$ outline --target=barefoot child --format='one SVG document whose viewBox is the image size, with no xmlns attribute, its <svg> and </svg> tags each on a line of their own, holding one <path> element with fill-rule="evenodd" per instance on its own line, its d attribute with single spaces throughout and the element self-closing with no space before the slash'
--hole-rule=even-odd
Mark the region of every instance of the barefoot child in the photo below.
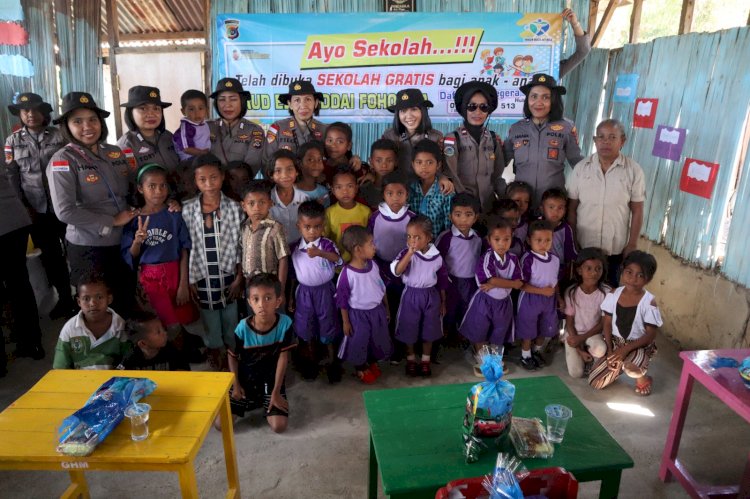
<svg viewBox="0 0 750 499">
<path fill-rule="evenodd" d="M 532 371 L 545 366 L 546 363 L 540 352 L 546 338 L 551 338 L 557 335 L 557 303 L 556 296 L 559 268 L 559 259 L 550 252 L 553 238 L 553 227 L 545 220 L 536 220 L 529 225 L 528 242 L 530 248 L 521 259 L 522 280 L 524 281 L 519 298 L 516 322 L 516 336 L 522 340 L 522 350 L 521 367 Z"/>
<path fill-rule="evenodd" d="M 134 270 L 138 271 L 138 279 L 150 304 L 170 334 L 170 338 L 174 339 L 184 326 L 198 320 L 198 314 L 190 299 L 188 270 L 189 252 L 192 246 L 187 227 L 181 213 L 169 211 L 166 203 L 169 192 L 167 171 L 159 165 L 151 163 L 141 167 L 136 176 L 137 186 L 141 208 L 140 215 L 124 227 L 121 243 L 123 258 Z"/>
<path fill-rule="evenodd" d="M 500 219 L 490 231 L 487 238 L 490 248 L 483 253 L 475 268 L 476 280 L 479 287 L 471 299 L 465 316 L 460 326 L 460 333 L 473 344 L 475 355 L 480 352 L 482 347 L 488 344 L 498 346 L 501 353 L 505 343 L 513 341 L 513 305 L 510 295 L 512 289 L 520 289 L 524 284 L 521 278 L 521 271 L 518 259 L 509 252 L 512 241 L 512 225 L 505 220 Z M 478 364 L 474 366 L 475 376 L 483 376 Z"/>
<path fill-rule="evenodd" d="M 208 351 L 209 363 L 214 370 L 220 370 L 223 362 L 222 347 L 233 345 L 233 333 L 238 321 L 237 299 L 241 297 L 243 289 L 240 237 L 241 225 L 244 216 L 240 205 L 223 194 L 221 190 L 224 179 L 224 171 L 219 159 L 211 153 L 195 157 L 192 164 L 193 174 L 200 195 L 185 202 L 182 213 L 193 245 L 189 257 L 189 279 L 193 296 L 199 303 L 201 316 L 206 332 L 204 343 Z"/>
<path fill-rule="evenodd" d="M 600 306 L 611 289 L 606 283 L 607 269 L 607 259 L 603 252 L 597 248 L 584 248 L 578 255 L 574 265 L 574 277 L 576 282 L 565 291 L 565 331 L 564 338 L 566 363 L 570 377 L 578 378 L 587 376 L 593 363 L 599 361 L 606 353 L 607 348 L 602 335 L 603 321 Z"/>
<path fill-rule="evenodd" d="M 604 340 L 607 345 L 607 356 L 596 364 L 589 375 L 589 384 L 596 389 L 602 389 L 614 382 L 624 371 L 628 376 L 635 379 L 635 393 L 644 396 L 651 395 L 652 378 L 647 375 L 649 363 L 656 351 L 655 338 L 663 322 L 654 296 L 644 288 L 652 279 L 657 268 L 656 260 L 652 255 L 635 249 L 623 260 L 623 269 L 620 280 L 622 286 L 606 296 L 601 306 L 603 313 Z"/>
<path fill-rule="evenodd" d="M 430 219 L 422 215 L 418 215 L 410 220 L 407 226 L 407 247 L 403 249 L 391 264 L 391 271 L 396 277 L 401 277 L 406 287 L 402 295 L 397 317 L 396 330 L 396 338 L 406 345 L 407 354 L 406 375 L 411 376 L 431 376 L 431 357 L 432 343 L 442 337 L 442 318 L 445 314 L 446 306 L 446 290 L 450 283 L 443 259 L 435 246 L 431 243 L 433 231 Z M 418 368 L 414 345 L 421 341 L 422 352 L 421 361 Z"/>
<path fill-rule="evenodd" d="M 355 365 L 357 377 L 365 384 L 372 384 L 381 374 L 377 361 L 389 357 L 393 349 L 388 328 L 388 304 L 383 281 L 378 267 L 373 260 L 376 251 L 372 235 L 365 227 L 351 226 L 344 233 L 342 243 L 344 247 L 352 256 L 351 261 L 345 265 L 338 278 L 336 292 L 336 304 L 341 310 L 344 338 L 339 353 L 340 358 Z"/>
<path fill-rule="evenodd" d="M 289 359 L 289 351 L 296 346 L 292 328 L 292 321 L 288 316 L 277 313 L 283 297 L 279 280 L 269 274 L 259 274 L 250 279 L 248 284 L 247 299 L 253 314 L 239 323 L 235 331 L 235 346 L 227 349 L 229 369 L 234 375 L 234 382 L 230 399 L 231 410 L 235 418 L 244 416 L 246 411 L 263 407 L 265 417 L 271 429 L 276 433 L 283 433 L 287 427 L 289 408 L 285 387 L 285 376 Z"/>
</svg>

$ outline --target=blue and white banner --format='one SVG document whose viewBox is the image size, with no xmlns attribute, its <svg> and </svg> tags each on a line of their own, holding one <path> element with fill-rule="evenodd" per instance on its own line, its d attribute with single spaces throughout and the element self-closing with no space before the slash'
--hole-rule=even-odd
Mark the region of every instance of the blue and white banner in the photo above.
<svg viewBox="0 0 750 499">
<path fill-rule="evenodd" d="M 452 102 L 455 89 L 468 80 L 483 80 L 493 85 L 499 93 L 499 106 L 492 119 L 512 122 L 522 117 L 523 94 L 517 89 L 538 72 L 557 76 L 559 72 L 562 20 L 560 14 L 474 13 L 369 13 L 361 14 L 225 14 L 217 16 L 213 52 L 218 59 L 218 74 L 214 74 L 214 81 L 227 76 L 238 78 L 251 95 L 247 117 L 267 123 L 288 115 L 287 108 L 278 102 L 278 94 L 287 93 L 289 82 L 307 78 L 325 97 L 322 107 L 325 119 L 352 122 L 391 121 L 393 116 L 385 107 L 394 104 L 398 89 L 418 87 L 435 106 L 429 113 L 434 123 L 458 118 Z"/>
</svg>

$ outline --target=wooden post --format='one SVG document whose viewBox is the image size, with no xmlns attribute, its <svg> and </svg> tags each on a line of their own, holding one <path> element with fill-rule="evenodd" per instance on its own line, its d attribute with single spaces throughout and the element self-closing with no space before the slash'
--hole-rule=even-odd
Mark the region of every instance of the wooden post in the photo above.
<svg viewBox="0 0 750 499">
<path fill-rule="evenodd" d="M 204 15 L 205 47 L 203 60 L 204 64 L 204 87 L 206 95 L 210 95 L 211 91 L 212 65 L 212 58 L 211 53 L 212 49 L 211 42 L 211 33 L 215 31 L 215 27 L 211 25 L 210 0 L 204 0 Z M 208 115 L 211 115 L 210 108 Z"/>
<path fill-rule="evenodd" d="M 679 35 L 691 32 L 695 0 L 683 0 L 678 33 Z"/>
<path fill-rule="evenodd" d="M 633 0 L 633 3 L 631 17 L 629 39 L 629 43 L 633 44 L 638 42 L 639 33 L 642 10 L 642 4 L 643 0 Z"/>
<path fill-rule="evenodd" d="M 602 20 L 597 28 L 592 40 L 592 46 L 594 47 L 598 46 L 598 45 L 601 40 L 602 36 L 613 16 L 615 9 L 619 6 L 620 0 L 610 0 L 604 12 Z"/>
<path fill-rule="evenodd" d="M 117 9 L 117 0 L 106 0 L 107 21 L 109 49 L 109 62 L 111 83 L 111 87 L 114 109 L 112 110 L 115 123 L 115 137 L 119 138 L 122 134 L 122 122 L 119 92 L 119 82 L 116 63 L 116 53 L 119 46 L 119 19 Z"/>
<path fill-rule="evenodd" d="M 597 19 L 598 11 L 599 0 L 590 0 L 589 4 L 588 25 L 586 26 L 586 30 L 590 37 L 594 31 L 596 27 L 596 23 Z"/>
</svg>

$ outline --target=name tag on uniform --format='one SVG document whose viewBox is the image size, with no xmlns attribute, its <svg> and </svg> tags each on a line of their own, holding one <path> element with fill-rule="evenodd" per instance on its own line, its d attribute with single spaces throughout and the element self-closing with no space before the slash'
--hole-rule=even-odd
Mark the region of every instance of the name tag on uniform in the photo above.
<svg viewBox="0 0 750 499">
<path fill-rule="evenodd" d="M 70 172 L 69 163 L 67 160 L 61 160 L 59 161 L 53 161 L 51 165 L 51 170 L 54 172 Z"/>
</svg>

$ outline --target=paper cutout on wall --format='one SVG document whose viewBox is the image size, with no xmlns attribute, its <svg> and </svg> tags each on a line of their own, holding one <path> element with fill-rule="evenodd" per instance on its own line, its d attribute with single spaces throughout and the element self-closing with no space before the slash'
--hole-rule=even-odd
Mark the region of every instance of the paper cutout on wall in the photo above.
<svg viewBox="0 0 750 499">
<path fill-rule="evenodd" d="M 23 45 L 27 45 L 29 36 L 27 31 L 20 25 L 16 23 L 0 21 L 0 44 L 5 45 L 14 45 L 18 46 Z"/>
<path fill-rule="evenodd" d="M 686 136 L 687 130 L 682 128 L 673 128 L 662 125 L 658 126 L 652 153 L 655 156 L 676 161 L 680 159 Z"/>
<path fill-rule="evenodd" d="M 24 19 L 23 11 L 20 0 L 0 0 L 0 20 L 9 21 L 23 21 Z"/>
<path fill-rule="evenodd" d="M 616 80 L 614 92 L 614 102 L 618 102 L 631 103 L 635 101 L 638 82 L 639 78 L 639 74 L 619 74 Z"/>
<path fill-rule="evenodd" d="M 718 174 L 719 164 L 702 161 L 691 158 L 687 158 L 684 164 L 680 180 L 680 190 L 705 198 L 710 199 L 716 180 Z"/>
<path fill-rule="evenodd" d="M 20 55 L 16 55 L 0 54 L 0 74 L 4 74 L 21 77 L 32 77 L 34 74 L 34 67 L 30 60 Z"/>
<path fill-rule="evenodd" d="M 648 128 L 654 128 L 656 113 L 658 105 L 658 99 L 644 98 L 639 98 L 635 100 L 635 105 L 633 121 L 633 127 Z"/>
</svg>

